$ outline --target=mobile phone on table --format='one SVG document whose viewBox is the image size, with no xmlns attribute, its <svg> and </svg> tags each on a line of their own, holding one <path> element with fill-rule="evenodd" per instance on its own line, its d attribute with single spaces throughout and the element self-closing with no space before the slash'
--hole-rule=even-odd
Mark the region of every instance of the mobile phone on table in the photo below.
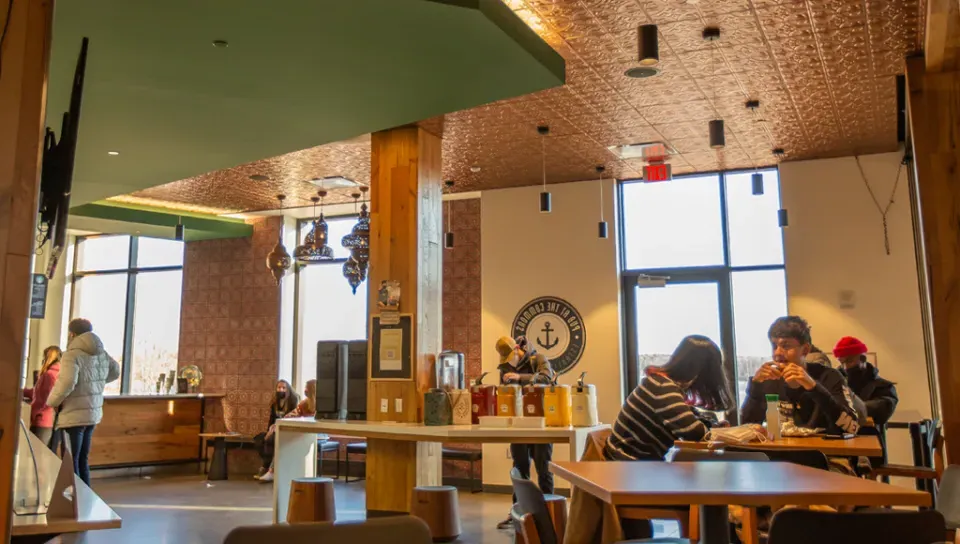
<svg viewBox="0 0 960 544">
<path fill-rule="evenodd" d="M 829 434 L 823 435 L 823 439 L 828 440 L 846 440 L 854 438 L 855 435 L 850 433 L 846 433 L 838 435 L 834 434 Z"/>
</svg>

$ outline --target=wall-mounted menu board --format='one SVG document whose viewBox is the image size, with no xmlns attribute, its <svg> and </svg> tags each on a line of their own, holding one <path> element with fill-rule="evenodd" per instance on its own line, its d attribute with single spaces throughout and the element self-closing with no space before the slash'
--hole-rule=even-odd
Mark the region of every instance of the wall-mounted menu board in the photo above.
<svg viewBox="0 0 960 544">
<path fill-rule="evenodd" d="M 413 338 L 413 323 L 411 314 L 401 314 L 399 324 L 381 324 L 380 316 L 371 316 L 371 338 L 370 351 L 371 367 L 370 378 L 377 379 L 412 380 Z"/>
</svg>

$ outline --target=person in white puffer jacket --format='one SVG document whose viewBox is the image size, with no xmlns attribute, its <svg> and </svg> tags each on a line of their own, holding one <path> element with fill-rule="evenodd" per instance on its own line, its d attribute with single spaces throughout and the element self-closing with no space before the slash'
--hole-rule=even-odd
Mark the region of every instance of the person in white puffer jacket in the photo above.
<svg viewBox="0 0 960 544">
<path fill-rule="evenodd" d="M 62 356 L 59 377 L 47 400 L 47 405 L 59 409 L 56 424 L 57 429 L 63 431 L 69 439 L 73 456 L 75 473 L 89 486 L 90 472 L 88 460 L 93 431 L 102 418 L 103 392 L 106 384 L 119 379 L 121 370 L 119 365 L 104 349 L 102 341 L 93 331 L 92 324 L 87 319 L 77 318 L 68 323 L 68 345 Z"/>
</svg>

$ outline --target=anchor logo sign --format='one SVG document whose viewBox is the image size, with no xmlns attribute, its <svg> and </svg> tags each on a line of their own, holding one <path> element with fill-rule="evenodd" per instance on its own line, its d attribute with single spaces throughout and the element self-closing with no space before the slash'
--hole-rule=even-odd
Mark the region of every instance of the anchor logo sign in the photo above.
<svg viewBox="0 0 960 544">
<path fill-rule="evenodd" d="M 562 374 L 576 366 L 584 353 L 586 341 L 585 326 L 580 313 L 568 302 L 557 297 L 546 296 L 533 299 L 520 308 L 513 322 L 511 330 L 514 338 L 522 336 L 528 338 L 539 353 L 549 359 L 555 371 Z"/>
<path fill-rule="evenodd" d="M 544 349 L 549 350 L 555 347 L 559 343 L 559 339 L 555 338 L 551 343 L 550 337 L 551 333 L 556 331 L 551 327 L 551 323 L 548 321 L 546 321 L 542 330 L 540 331 L 545 333 L 545 341 L 540 339 L 539 336 L 536 339 L 537 344 Z"/>
</svg>

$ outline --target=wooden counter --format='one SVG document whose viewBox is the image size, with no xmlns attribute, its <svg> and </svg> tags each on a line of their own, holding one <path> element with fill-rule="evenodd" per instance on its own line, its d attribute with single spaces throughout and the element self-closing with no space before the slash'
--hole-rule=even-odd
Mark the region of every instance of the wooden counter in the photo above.
<svg viewBox="0 0 960 544">
<path fill-rule="evenodd" d="M 102 422 L 96 427 L 90 453 L 91 468 L 109 468 L 199 462 L 203 456 L 200 434 L 204 429 L 204 415 L 207 401 L 219 402 L 224 395 L 178 394 L 174 395 L 105 396 Z"/>
</svg>

